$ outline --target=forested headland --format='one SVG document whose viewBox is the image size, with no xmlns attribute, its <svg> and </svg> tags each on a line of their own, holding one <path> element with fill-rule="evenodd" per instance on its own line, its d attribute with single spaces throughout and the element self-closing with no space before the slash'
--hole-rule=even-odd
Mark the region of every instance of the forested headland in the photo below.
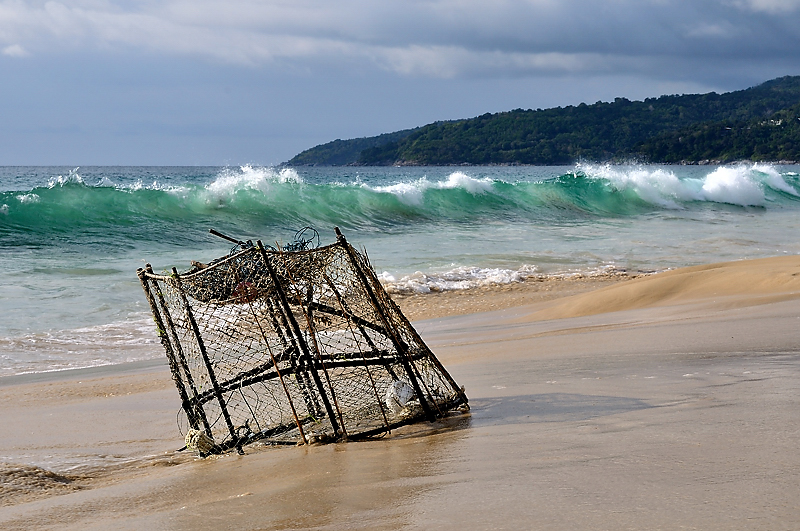
<svg viewBox="0 0 800 531">
<path fill-rule="evenodd" d="M 422 127 L 366 138 L 334 141 L 303 151 L 285 164 L 292 166 L 313 165 L 395 165 L 520 164 L 549 165 L 570 164 L 580 161 L 607 162 L 692 163 L 749 161 L 800 161 L 800 76 L 785 76 L 748 89 L 720 94 L 669 95 L 637 101 L 618 98 L 611 102 L 532 110 L 519 109 L 467 119 L 433 123 Z"/>
</svg>

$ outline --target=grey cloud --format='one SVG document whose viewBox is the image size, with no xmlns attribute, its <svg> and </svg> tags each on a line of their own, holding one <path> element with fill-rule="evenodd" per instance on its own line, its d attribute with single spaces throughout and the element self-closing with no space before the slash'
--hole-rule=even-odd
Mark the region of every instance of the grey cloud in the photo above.
<svg viewBox="0 0 800 531">
<path fill-rule="evenodd" d="M 320 1 L 170 1 L 158 3 L 83 1 L 22 2 L 17 0 L 0 2 L 0 45 L 5 49 L 21 49 L 37 54 L 49 54 L 52 50 L 127 47 L 158 54 L 187 55 L 256 67 L 280 61 L 352 65 L 353 60 L 404 75 L 435 77 L 518 75 L 559 72 L 641 72 L 653 64 L 669 65 L 706 57 L 723 63 L 791 58 L 800 47 L 800 0 L 624 0 L 608 1 L 572 0 L 486 1 L 470 0 L 396 0 L 377 2 L 364 0 Z"/>
<path fill-rule="evenodd" d="M 1 50 L 2 54 L 11 57 L 25 57 L 29 54 L 24 48 L 17 44 L 13 44 L 5 47 Z"/>
<path fill-rule="evenodd" d="M 739 0 L 733 3 L 734 5 L 757 12 L 765 12 L 773 14 L 778 14 L 789 13 L 800 10 L 800 0 Z"/>
</svg>

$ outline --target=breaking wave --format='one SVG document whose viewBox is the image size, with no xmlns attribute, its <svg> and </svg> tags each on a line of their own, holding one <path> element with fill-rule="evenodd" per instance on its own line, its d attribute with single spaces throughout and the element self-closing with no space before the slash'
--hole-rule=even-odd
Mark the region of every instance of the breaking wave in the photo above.
<svg viewBox="0 0 800 531">
<path fill-rule="evenodd" d="M 721 203 L 742 206 L 764 206 L 770 201 L 775 201 L 782 194 L 799 199 L 797 176 L 788 171 L 785 178 L 771 165 L 763 164 L 741 165 L 717 167 L 701 178 L 678 178 L 675 173 L 666 168 L 639 167 L 631 168 L 612 166 L 580 166 L 575 176 L 583 175 L 598 180 L 605 181 L 611 189 L 622 193 L 629 191 L 646 203 L 664 208 L 673 209 L 687 208 L 693 202 Z"/>
<path fill-rule="evenodd" d="M 365 231 L 397 231 L 420 224 L 481 223 L 492 220 L 558 222 L 609 217 L 616 218 L 662 210 L 706 208 L 724 204 L 744 208 L 796 208 L 800 203 L 800 182 L 796 173 L 782 173 L 769 164 L 743 164 L 711 168 L 699 177 L 680 177 L 668 167 L 642 166 L 579 165 L 555 177 L 535 180 L 522 178 L 513 182 L 494 178 L 469 176 L 469 170 L 452 171 L 441 180 L 427 177 L 377 182 L 354 178 L 348 182 L 306 179 L 293 169 L 246 167 L 220 169 L 203 183 L 190 178 L 119 183 L 106 175 L 95 184 L 88 184 L 78 169 L 31 189 L 0 192 L 0 247 L 40 246 L 51 240 L 84 245 L 130 245 L 137 242 L 191 243 L 195 237 L 188 228 L 212 226 L 234 230 L 239 234 L 256 236 L 308 225 L 323 227 L 338 225 L 346 229 Z"/>
</svg>

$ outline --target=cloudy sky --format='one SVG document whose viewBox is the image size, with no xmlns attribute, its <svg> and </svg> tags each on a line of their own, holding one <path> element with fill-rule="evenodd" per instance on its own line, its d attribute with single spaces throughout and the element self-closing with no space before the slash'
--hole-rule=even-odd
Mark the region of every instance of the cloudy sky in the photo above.
<svg viewBox="0 0 800 531">
<path fill-rule="evenodd" d="M 369 136 L 434 122 L 518 108 L 544 108 L 624 97 L 639 99 L 666 94 L 738 90 L 782 75 L 800 75 L 800 0 L 228 0 L 0 0 L 0 165 L 200 165 L 277 164 L 312 146 L 338 138 Z"/>
</svg>

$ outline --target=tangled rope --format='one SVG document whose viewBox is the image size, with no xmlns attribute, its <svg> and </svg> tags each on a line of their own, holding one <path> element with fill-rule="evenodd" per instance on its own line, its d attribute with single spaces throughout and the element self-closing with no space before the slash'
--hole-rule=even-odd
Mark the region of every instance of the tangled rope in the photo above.
<svg viewBox="0 0 800 531">
<path fill-rule="evenodd" d="M 306 226 L 297 231 L 294 236 L 292 241 L 285 245 L 281 246 L 281 250 L 288 252 L 304 251 L 318 248 L 320 244 L 320 237 L 318 231 L 310 226 Z M 214 235 L 229 241 L 235 244 L 230 251 L 228 256 L 232 256 L 244 250 L 254 247 L 252 240 L 242 241 L 225 235 L 211 228 L 209 232 Z M 269 250 L 276 251 L 280 249 L 270 245 L 263 246 Z"/>
</svg>

